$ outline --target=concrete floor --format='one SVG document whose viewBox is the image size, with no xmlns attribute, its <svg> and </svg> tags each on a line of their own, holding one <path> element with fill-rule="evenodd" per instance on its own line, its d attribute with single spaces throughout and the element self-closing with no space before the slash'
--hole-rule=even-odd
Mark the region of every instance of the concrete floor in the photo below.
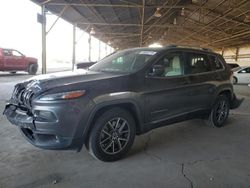
<svg viewBox="0 0 250 188">
<path fill-rule="evenodd" d="M 50 151 L 38 149 L 31 145 L 21 136 L 16 127 L 12 125 L 0 114 L 0 188 L 11 187 L 27 188 L 42 187 L 89 187 L 93 188 L 98 187 L 102 188 L 107 187 L 131 188 L 134 187 L 150 188 L 173 187 L 200 187 L 204 188 L 209 187 L 250 187 L 250 113 L 249 109 L 250 105 L 250 87 L 241 85 L 235 87 L 237 92 L 245 97 L 246 99 L 240 108 L 231 112 L 226 126 L 222 128 L 213 128 L 206 126 L 202 120 L 194 120 L 185 122 L 154 130 L 144 135 L 137 137 L 133 146 L 127 157 L 122 160 L 112 163 L 105 163 L 97 161 L 90 156 L 85 149 L 78 153 L 71 151 Z M 0 111 L 4 109 L 5 102 L 10 96 L 14 84 L 19 81 L 31 77 L 24 74 L 19 74 L 16 76 L 11 76 L 7 73 L 0 73 Z"/>
</svg>

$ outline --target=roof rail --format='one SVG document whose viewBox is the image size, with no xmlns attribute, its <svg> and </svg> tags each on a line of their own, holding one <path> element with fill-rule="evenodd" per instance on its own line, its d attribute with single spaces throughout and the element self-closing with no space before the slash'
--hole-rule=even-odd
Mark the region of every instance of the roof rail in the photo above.
<svg viewBox="0 0 250 188">
<path fill-rule="evenodd" d="M 167 48 L 176 47 L 183 48 L 187 48 L 196 49 L 203 50 L 207 51 L 212 52 L 212 50 L 208 48 L 201 47 L 197 47 L 193 46 L 183 45 L 170 44 L 163 47 Z"/>
</svg>

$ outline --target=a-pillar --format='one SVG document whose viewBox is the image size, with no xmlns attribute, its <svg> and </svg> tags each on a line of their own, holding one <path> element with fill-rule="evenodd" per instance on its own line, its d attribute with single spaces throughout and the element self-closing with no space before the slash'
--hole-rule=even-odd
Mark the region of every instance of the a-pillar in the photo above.
<svg viewBox="0 0 250 188">
<path fill-rule="evenodd" d="M 74 70 L 75 63 L 76 59 L 75 61 L 75 55 L 76 41 L 76 28 L 77 24 L 74 24 L 73 27 L 73 42 L 72 57 L 72 70 Z"/>
<path fill-rule="evenodd" d="M 91 61 L 91 34 L 89 34 L 88 44 L 89 46 L 89 57 L 88 58 L 90 63 Z"/>
</svg>

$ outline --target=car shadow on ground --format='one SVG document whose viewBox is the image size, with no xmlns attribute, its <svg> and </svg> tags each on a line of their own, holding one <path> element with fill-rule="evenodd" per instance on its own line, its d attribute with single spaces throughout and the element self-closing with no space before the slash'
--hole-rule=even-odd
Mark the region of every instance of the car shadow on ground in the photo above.
<svg viewBox="0 0 250 188">
<path fill-rule="evenodd" d="M 237 118 L 236 120 L 231 114 L 226 123 L 225 127 L 219 128 L 211 127 L 205 123 L 205 121 L 201 119 L 196 119 L 174 124 L 168 126 L 155 129 L 143 135 L 136 137 L 134 145 L 129 153 L 126 158 L 133 157 L 140 154 L 144 154 L 156 159 L 161 160 L 161 156 L 166 156 L 168 152 L 176 153 L 181 154 L 183 152 L 190 150 L 190 152 L 194 146 L 199 154 L 200 151 L 202 153 L 203 148 L 207 146 L 207 140 L 211 139 L 211 137 L 217 137 L 217 134 L 221 134 L 221 132 L 227 132 L 234 128 L 234 126 L 237 122 Z M 212 147 L 211 151 L 217 149 Z M 217 145 L 211 141 L 213 145 Z M 188 152 L 190 156 L 189 157 L 193 156 Z M 225 136 L 222 140 L 227 138 Z"/>
<path fill-rule="evenodd" d="M 1 72 L 0 77 L 12 77 L 19 76 L 17 77 L 24 76 L 30 76 L 26 73 L 14 73 L 16 74 L 8 73 L 2 73 Z"/>
</svg>

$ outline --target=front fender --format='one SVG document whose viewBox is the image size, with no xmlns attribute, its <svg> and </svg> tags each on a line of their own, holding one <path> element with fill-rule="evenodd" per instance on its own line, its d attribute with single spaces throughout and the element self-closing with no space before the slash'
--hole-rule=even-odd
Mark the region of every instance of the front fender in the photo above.
<svg viewBox="0 0 250 188">
<path fill-rule="evenodd" d="M 116 92 L 118 93 L 113 93 L 101 95 L 93 99 L 93 101 L 95 104 L 94 108 L 91 111 L 87 121 L 85 129 L 84 128 L 82 136 L 84 144 L 88 138 L 88 135 L 91 129 L 92 124 L 91 124 L 94 119 L 95 115 L 102 109 L 108 107 L 117 106 L 126 104 L 133 105 L 134 110 L 136 114 L 132 114 L 137 117 L 138 123 L 137 121 L 138 127 L 138 133 L 142 132 L 143 130 L 144 114 L 142 110 L 141 102 L 140 98 L 138 94 L 133 92 Z"/>
</svg>

